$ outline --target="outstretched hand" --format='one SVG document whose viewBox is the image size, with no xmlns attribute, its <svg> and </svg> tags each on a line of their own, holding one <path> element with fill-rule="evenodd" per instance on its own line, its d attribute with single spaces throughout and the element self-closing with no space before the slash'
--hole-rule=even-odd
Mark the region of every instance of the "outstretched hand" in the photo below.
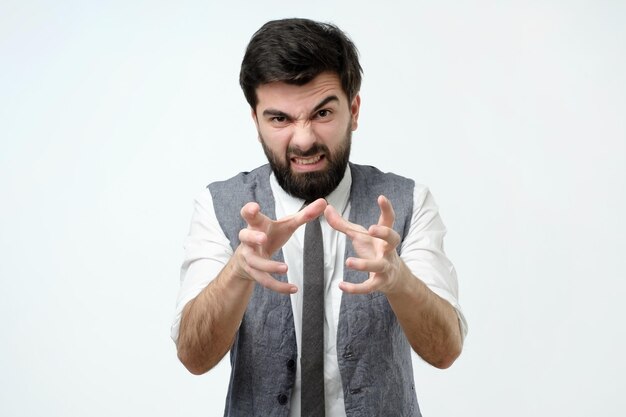
<svg viewBox="0 0 626 417">
<path fill-rule="evenodd" d="M 392 228 L 395 220 L 395 214 L 391 202 L 385 197 L 381 195 L 377 201 L 380 208 L 380 216 L 377 224 L 371 226 L 367 229 L 360 225 L 352 223 L 342 217 L 335 208 L 329 205 L 325 208 L 324 215 L 330 226 L 350 238 L 358 258 L 349 257 L 346 261 L 346 266 L 354 270 L 369 272 L 369 278 L 362 283 L 356 284 L 343 281 L 339 284 L 341 290 L 347 293 L 364 294 L 379 291 L 386 293 L 392 292 L 398 282 L 401 268 L 403 264 L 396 250 L 401 240 L 399 234 Z"/>
<path fill-rule="evenodd" d="M 277 220 L 273 220 L 261 213 L 259 204 L 252 202 L 246 204 L 241 210 L 241 216 L 246 222 L 248 226 L 240 231 L 239 238 L 241 243 L 235 252 L 235 274 L 241 278 L 254 281 L 267 288 L 280 293 L 289 294 L 297 292 L 297 287 L 290 283 L 278 281 L 271 276 L 272 273 L 284 274 L 288 271 L 286 263 L 271 260 L 273 254 L 283 246 L 300 226 L 316 218 L 322 214 L 327 206 L 326 200 L 320 198 L 296 213 Z"/>
</svg>

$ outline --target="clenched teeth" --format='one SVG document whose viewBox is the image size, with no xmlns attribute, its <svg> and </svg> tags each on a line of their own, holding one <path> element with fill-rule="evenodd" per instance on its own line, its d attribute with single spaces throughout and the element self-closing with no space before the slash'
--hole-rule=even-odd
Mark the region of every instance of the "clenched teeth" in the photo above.
<svg viewBox="0 0 626 417">
<path fill-rule="evenodd" d="M 308 158 L 294 158 L 294 162 L 298 164 L 304 165 L 308 165 L 317 163 L 321 158 L 321 156 L 319 155 L 314 157 Z"/>
</svg>

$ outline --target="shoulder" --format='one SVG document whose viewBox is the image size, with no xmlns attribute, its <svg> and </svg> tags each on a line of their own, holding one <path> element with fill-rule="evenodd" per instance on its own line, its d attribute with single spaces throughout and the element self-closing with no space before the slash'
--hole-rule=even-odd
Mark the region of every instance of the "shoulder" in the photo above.
<svg viewBox="0 0 626 417">
<path fill-rule="evenodd" d="M 207 187 L 212 193 L 217 192 L 223 189 L 228 189 L 234 186 L 250 186 L 266 179 L 269 181 L 270 169 L 269 165 L 265 164 L 250 171 L 241 172 L 230 178 L 225 180 L 217 181 L 210 183 Z"/>
<path fill-rule="evenodd" d="M 355 164 L 351 163 L 350 166 L 353 179 L 353 182 L 361 183 L 369 187 L 400 187 L 404 189 L 412 189 L 415 187 L 415 183 L 412 179 L 390 172 L 384 172 L 373 166 Z"/>
</svg>

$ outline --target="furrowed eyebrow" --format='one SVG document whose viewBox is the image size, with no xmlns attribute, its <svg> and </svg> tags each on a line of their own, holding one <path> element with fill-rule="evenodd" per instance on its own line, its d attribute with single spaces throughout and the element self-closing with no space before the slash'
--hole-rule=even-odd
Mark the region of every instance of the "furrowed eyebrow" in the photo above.
<svg viewBox="0 0 626 417">
<path fill-rule="evenodd" d="M 291 116 L 281 111 L 273 109 L 267 109 L 263 111 L 263 116 L 266 117 L 270 116 L 271 117 L 284 117 L 291 120 Z"/>
<path fill-rule="evenodd" d="M 313 113 L 317 112 L 319 110 L 325 106 L 330 102 L 337 101 L 335 102 L 339 102 L 339 98 L 335 95 L 331 95 L 322 100 L 313 110 Z"/>
<path fill-rule="evenodd" d="M 282 111 L 275 109 L 265 109 L 262 113 L 264 117 L 284 117 L 290 120 L 292 120 L 295 118 Z M 331 102 L 339 102 L 339 98 L 335 95 L 332 95 L 325 98 L 316 105 L 312 112 L 315 113 L 325 106 Z"/>
</svg>

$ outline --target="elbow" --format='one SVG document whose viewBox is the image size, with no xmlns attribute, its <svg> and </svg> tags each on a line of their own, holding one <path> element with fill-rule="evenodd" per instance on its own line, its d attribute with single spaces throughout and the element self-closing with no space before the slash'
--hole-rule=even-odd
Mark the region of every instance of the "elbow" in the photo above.
<svg viewBox="0 0 626 417">
<path fill-rule="evenodd" d="M 453 363 L 455 362 L 459 355 L 457 354 L 453 354 L 445 356 L 433 362 L 430 364 L 439 369 L 447 369 L 452 366 Z"/>
<path fill-rule="evenodd" d="M 180 361 L 189 372 L 194 375 L 200 375 L 204 374 L 214 367 L 217 363 L 212 363 L 211 361 L 203 360 L 197 355 L 193 354 L 187 349 L 179 347 L 177 355 Z"/>
<path fill-rule="evenodd" d="M 447 369 L 452 366 L 452 365 L 460 355 L 462 350 L 462 343 L 457 343 L 447 348 L 446 352 L 442 352 L 436 359 L 431 362 L 429 362 L 431 365 L 439 369 Z"/>
<path fill-rule="evenodd" d="M 187 370 L 192 374 L 198 376 L 202 375 L 209 371 L 211 368 L 203 366 L 190 362 L 185 362 L 181 361 Z"/>
<path fill-rule="evenodd" d="M 210 370 L 210 369 L 199 367 L 186 366 L 186 369 L 192 374 L 196 376 L 199 376 L 204 374 Z"/>
<path fill-rule="evenodd" d="M 422 350 L 422 355 L 420 352 L 415 346 L 412 346 L 414 351 L 419 355 L 429 364 L 434 367 L 442 370 L 451 367 L 452 365 L 460 355 L 462 350 L 462 342 L 457 342 L 459 343 L 450 344 L 436 351 L 434 349 L 428 353 Z"/>
</svg>

